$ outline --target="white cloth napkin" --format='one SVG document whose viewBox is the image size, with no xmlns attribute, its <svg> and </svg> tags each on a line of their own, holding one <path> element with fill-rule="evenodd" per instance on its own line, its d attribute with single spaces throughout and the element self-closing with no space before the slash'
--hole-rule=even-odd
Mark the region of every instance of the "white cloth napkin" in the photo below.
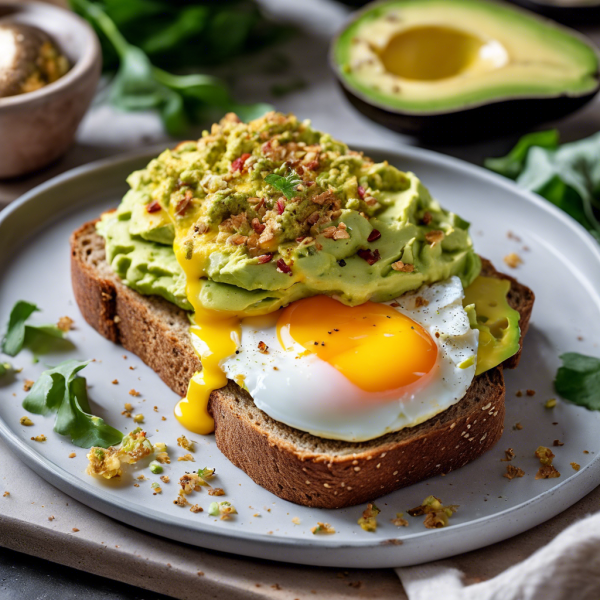
<svg viewBox="0 0 600 600">
<path fill-rule="evenodd" d="M 452 561 L 444 561 L 444 565 L 434 564 L 396 569 L 409 600 L 600 600 L 600 512 L 573 524 L 547 545 L 541 548 L 527 559 L 488 581 L 465 586 L 463 582 L 463 572 L 449 565 Z"/>
</svg>

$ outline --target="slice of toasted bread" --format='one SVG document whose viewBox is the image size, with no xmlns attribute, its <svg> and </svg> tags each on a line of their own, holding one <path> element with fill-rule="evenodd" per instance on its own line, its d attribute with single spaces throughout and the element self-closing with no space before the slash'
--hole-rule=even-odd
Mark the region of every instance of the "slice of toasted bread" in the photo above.
<svg viewBox="0 0 600 600">
<path fill-rule="evenodd" d="M 235 465 L 242 469 L 256 482 L 279 497 L 303 505 L 327 508 L 337 508 L 359 504 L 440 473 L 446 473 L 477 458 L 497 442 L 503 432 L 505 386 L 501 365 L 475 378 L 462 401 L 423 423 L 367 442 L 355 443 L 323 439 L 287 426 L 271 418 L 256 407 L 249 394 L 232 382 L 211 395 L 209 409 L 215 420 L 216 445 Z M 84 225 L 71 236 L 72 281 L 76 300 L 86 321 L 104 336 L 136 354 L 159 375 L 172 390 L 183 396 L 193 373 L 201 368 L 188 334 L 189 323 L 186 312 L 160 298 L 143 296 L 124 285 L 105 262 L 104 241 L 95 231 L 95 222 Z M 534 300 L 533 292 L 513 279 L 496 271 L 489 261 L 483 260 L 483 274 L 511 280 L 509 303 L 520 313 L 521 343 L 527 330 Z M 519 360 L 520 352 L 503 363 L 507 367 L 515 367 Z"/>
</svg>

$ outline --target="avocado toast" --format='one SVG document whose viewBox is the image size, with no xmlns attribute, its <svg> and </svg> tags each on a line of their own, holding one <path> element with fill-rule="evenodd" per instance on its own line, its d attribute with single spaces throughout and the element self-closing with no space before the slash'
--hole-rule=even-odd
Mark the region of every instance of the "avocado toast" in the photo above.
<svg viewBox="0 0 600 600">
<path fill-rule="evenodd" d="M 355 300 L 358 306 L 379 293 L 378 302 L 396 304 L 395 300 L 435 284 L 437 279 L 464 278 L 466 289 L 478 276 L 505 282 L 504 292 L 511 310 L 518 312 L 520 332 L 516 337 L 517 345 L 506 351 L 500 363 L 475 376 L 475 365 L 467 359 L 459 363 L 461 372 L 472 372 L 465 392 L 444 409 L 437 408 L 434 415 L 397 430 L 389 430 L 368 439 L 341 439 L 334 433 L 320 435 L 274 418 L 255 404 L 251 377 L 229 377 L 224 386 L 208 390 L 206 410 L 214 422 L 217 445 L 226 456 L 264 487 L 281 497 L 304 505 L 334 508 L 360 503 L 438 473 L 443 473 L 463 465 L 489 449 L 501 436 L 504 410 L 504 386 L 501 366 L 516 366 L 533 303 L 533 293 L 512 279 L 497 273 L 487 261 L 481 262 L 473 250 L 467 232 L 468 224 L 442 209 L 414 179 L 386 165 L 375 166 L 357 153 L 349 154 L 344 146 L 336 147 L 337 157 L 325 148 L 321 137 L 316 154 L 323 158 L 320 166 L 301 181 L 310 181 L 315 174 L 316 186 L 328 178 L 325 188 L 312 191 L 307 219 L 314 213 L 318 215 L 311 227 L 330 210 L 329 220 L 318 224 L 312 243 L 317 255 L 344 252 L 335 262 L 343 270 L 356 258 L 358 270 L 365 265 L 368 276 L 360 286 L 351 285 L 347 288 L 349 304 L 354 291 L 367 290 Z M 123 278 L 114 264 L 115 257 L 135 253 L 137 249 L 112 254 L 112 260 L 106 261 L 106 242 L 98 233 L 93 222 L 76 231 L 72 239 L 72 271 L 75 296 L 85 319 L 103 335 L 139 355 L 177 393 L 183 395 L 201 364 L 189 333 L 189 306 L 182 295 L 179 307 L 172 301 L 177 289 L 172 276 L 168 300 L 139 287 L 156 285 L 157 274 L 166 278 L 164 265 L 150 276 L 137 267 L 139 277 Z M 285 277 L 286 287 L 279 289 L 275 308 L 294 301 L 289 289 L 298 284 L 301 273 L 289 274 L 277 264 L 281 260 L 293 270 L 301 260 L 297 255 L 304 239 L 297 242 L 291 244 L 293 256 L 280 252 L 279 247 L 259 248 L 253 257 L 247 244 L 225 243 L 225 248 L 213 246 L 207 256 L 223 252 L 238 265 L 240 253 L 256 269 L 269 264 Z M 270 140 L 292 135 L 306 126 L 289 117 L 270 115 L 263 122 L 251 124 L 259 135 L 275 126 L 279 129 L 253 150 L 256 157 Z M 344 158 L 355 165 L 356 171 L 348 169 L 345 177 L 339 176 L 335 186 L 330 184 L 333 166 L 326 161 Z M 267 209 L 270 201 L 279 217 L 285 212 L 287 204 L 284 192 L 277 190 L 262 196 Z M 422 213 L 389 218 L 386 229 L 385 214 L 390 207 L 391 213 L 415 202 Z M 291 179 L 289 158 L 263 169 Z M 369 182 L 369 173 L 360 173 L 361 169 L 391 171 L 390 182 L 384 178 Z M 222 172 L 236 173 L 235 161 L 249 152 L 237 147 L 238 156 L 229 157 Z M 230 119 L 213 136 L 217 137 L 229 128 L 245 134 L 246 126 Z M 214 229 L 219 232 L 219 225 L 245 211 L 248 223 L 248 209 L 235 204 L 238 213 L 225 212 Z M 339 202 L 332 210 L 312 200 L 327 192 L 332 203 Z M 255 308 L 273 296 L 261 297 L 250 306 L 247 302 L 248 294 L 240 293 L 246 309 Z M 336 248 L 335 244 L 348 244 L 355 231 L 364 238 L 354 246 Z M 202 237 L 213 224 L 200 234 L 194 228 L 204 229 L 197 216 L 188 229 Z M 371 227 L 359 228 L 365 224 L 354 225 L 350 214 L 343 211 L 353 211 Z M 338 231 L 348 231 L 348 237 L 326 237 L 331 227 Z M 407 238 L 394 245 L 395 228 L 402 229 Z M 478 324 L 472 318 L 472 328 L 485 333 L 484 315 Z M 407 253 L 411 239 L 413 250 L 419 236 L 422 240 L 419 252 Z M 148 194 L 140 205 L 148 207 L 157 200 Z M 228 230 L 226 240 L 249 232 Z M 432 255 L 433 251 L 442 257 L 438 273 Z M 400 281 L 382 283 L 378 280 L 390 275 Z M 391 194 L 404 194 L 405 201 L 388 199 Z M 261 190 L 249 189 L 246 198 L 254 198 Z M 328 274 L 320 276 L 328 281 L 318 285 L 331 285 L 332 277 Z M 184 241 L 180 246 L 184 261 L 188 252 Z M 355 199 L 357 209 L 365 207 L 364 211 L 347 207 Z M 381 245 L 371 245 L 380 239 L 373 231 L 385 239 Z M 306 276 L 302 284 L 305 291 L 311 279 Z M 201 204 L 203 199 L 195 200 L 194 190 L 189 201 Z M 496 332 L 500 341 L 510 332 Z M 228 282 L 221 290 L 230 292 L 232 284 Z M 227 271 L 220 256 L 220 273 Z M 120 217 L 116 214 L 105 216 L 104 221 Z M 108 253 L 110 259 L 112 239 L 108 239 Z M 179 193 L 175 180 L 171 193 Z M 260 258 L 270 254 L 269 260 L 261 263 Z M 149 174 L 143 172 L 135 176 L 142 179 Z M 253 281 L 269 281 L 268 275 Z M 376 200 L 370 207 L 365 198 Z M 161 228 L 170 224 L 157 221 Z M 380 262 L 377 272 L 371 267 Z M 415 188 L 419 193 L 409 196 Z M 285 397 L 284 388 L 279 395 Z"/>
</svg>

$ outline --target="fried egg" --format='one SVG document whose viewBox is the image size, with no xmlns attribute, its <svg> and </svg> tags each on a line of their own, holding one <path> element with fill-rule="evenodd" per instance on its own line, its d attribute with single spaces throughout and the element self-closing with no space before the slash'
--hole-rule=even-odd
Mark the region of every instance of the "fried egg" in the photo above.
<svg viewBox="0 0 600 600">
<path fill-rule="evenodd" d="M 187 398 L 179 403 L 175 413 L 185 426 L 202 434 L 211 430 L 212 424 L 206 408 L 210 391 L 224 386 L 229 378 L 247 389 L 257 406 L 271 417 L 290 426 L 324 438 L 351 441 L 365 441 L 423 422 L 448 408 L 464 397 L 475 375 L 479 331 L 470 327 L 468 315 L 462 305 L 463 287 L 457 276 L 425 287 L 386 303 L 371 303 L 349 307 L 328 296 L 317 296 L 297 301 L 283 309 L 262 317 L 242 318 L 223 315 L 196 315 L 194 343 L 203 363 L 203 370 L 193 378 Z"/>
</svg>

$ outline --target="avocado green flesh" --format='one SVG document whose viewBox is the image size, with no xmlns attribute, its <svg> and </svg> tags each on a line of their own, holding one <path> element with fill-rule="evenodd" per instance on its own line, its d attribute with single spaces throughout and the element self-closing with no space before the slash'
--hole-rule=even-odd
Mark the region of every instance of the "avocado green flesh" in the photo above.
<svg viewBox="0 0 600 600">
<path fill-rule="evenodd" d="M 186 277 L 200 277 L 204 282 L 197 293 L 203 308 L 246 314 L 266 314 L 301 298 L 322 294 L 331 295 L 348 305 L 387 301 L 426 284 L 458 276 L 466 288 L 477 276 L 482 268 L 468 232 L 469 224 L 440 206 L 414 174 L 403 172 L 386 163 L 375 163 L 294 118 L 276 114 L 248 125 L 226 123 L 199 142 L 191 142 L 164 153 L 127 179 L 131 187 L 116 212 L 105 214 L 97 230 L 105 238 L 108 262 L 124 283 L 143 294 L 157 294 L 189 311 L 195 300 L 187 297 Z M 274 134 L 285 143 L 319 145 L 319 172 L 310 175 L 311 182 L 291 200 L 264 180 L 268 173 L 288 175 L 288 167 L 264 154 L 267 139 Z M 264 217 L 266 223 L 276 224 L 277 236 L 271 247 L 252 253 L 249 245 L 231 243 L 232 229 L 222 230 L 227 221 L 243 214 L 241 230 L 246 238 L 253 233 L 249 223 L 255 219 L 258 198 L 272 207 Z M 333 194 L 340 209 L 320 226 L 306 226 L 308 215 L 323 216 L 326 208 L 313 198 L 319 193 Z M 252 168 L 239 173 L 232 165 L 243 154 L 252 155 Z M 329 238 L 322 232 L 342 225 L 348 237 Z M 185 198 L 191 198 L 187 211 L 180 217 L 175 210 Z M 378 256 L 372 264 L 358 253 L 365 250 Z M 292 269 L 287 274 L 279 267 L 282 260 Z M 276 205 L 283 200 L 286 208 L 279 214 Z M 441 234 L 442 239 L 433 242 L 431 233 Z M 410 268 L 398 270 L 399 261 Z M 366 189 L 371 204 L 365 202 Z"/>
<path fill-rule="evenodd" d="M 510 280 L 491 277 L 479 276 L 465 290 L 463 305 L 469 314 L 471 321 L 471 326 L 479 330 L 478 358 L 476 376 L 498 365 L 518 352 L 520 347 L 520 329 L 519 324 L 520 314 L 508 304 L 507 295 L 510 289 Z M 475 321 L 473 317 L 473 306 L 475 313 Z"/>
<path fill-rule="evenodd" d="M 495 3 L 476 0 L 390 0 L 361 13 L 341 34 L 334 44 L 332 56 L 343 84 L 366 101 L 402 112 L 418 114 L 441 113 L 503 100 L 519 98 L 541 98 L 561 96 L 584 96 L 598 89 L 598 57 L 596 51 L 575 33 L 524 11 Z M 385 49 L 377 47 L 377 40 L 387 35 L 392 27 L 397 26 L 400 33 L 406 28 L 433 24 L 480 37 L 483 43 L 493 40 L 508 55 L 506 64 L 471 74 L 467 64 L 464 71 L 435 81 L 412 81 L 390 74 L 378 56 Z M 362 42 L 373 50 L 369 56 L 356 61 L 357 49 Z M 391 20 L 396 20 L 398 25 L 390 25 Z"/>
</svg>

